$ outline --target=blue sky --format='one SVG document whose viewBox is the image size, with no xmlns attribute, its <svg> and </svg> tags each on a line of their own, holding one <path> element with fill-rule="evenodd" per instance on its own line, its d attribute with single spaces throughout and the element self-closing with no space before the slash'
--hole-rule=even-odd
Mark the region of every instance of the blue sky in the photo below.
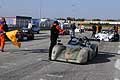
<svg viewBox="0 0 120 80">
<path fill-rule="evenodd" d="M 120 0 L 0 0 L 0 16 L 13 16 L 20 15 L 31 16 L 35 18 L 43 17 L 54 18 L 61 17 L 65 18 L 69 16 L 71 17 L 92 19 L 93 18 L 108 19 L 120 19 L 120 5 Z"/>
</svg>

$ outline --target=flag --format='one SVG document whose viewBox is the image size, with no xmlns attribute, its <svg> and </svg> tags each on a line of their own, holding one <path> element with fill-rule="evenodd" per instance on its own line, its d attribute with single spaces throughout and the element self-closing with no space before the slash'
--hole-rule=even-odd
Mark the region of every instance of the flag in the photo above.
<svg viewBox="0 0 120 80">
<path fill-rule="evenodd" d="M 14 45 L 19 48 L 21 47 L 21 43 L 17 41 L 16 35 L 18 31 L 19 30 L 14 30 L 12 31 L 6 32 L 6 36 L 10 39 L 13 44 Z"/>
</svg>

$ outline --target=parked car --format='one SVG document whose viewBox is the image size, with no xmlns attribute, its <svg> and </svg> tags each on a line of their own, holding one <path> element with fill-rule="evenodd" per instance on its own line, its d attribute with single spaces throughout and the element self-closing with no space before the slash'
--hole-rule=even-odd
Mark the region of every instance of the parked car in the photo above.
<svg viewBox="0 0 120 80">
<path fill-rule="evenodd" d="M 95 38 L 98 39 L 100 39 L 102 41 L 119 41 L 119 34 L 114 31 L 107 30 L 103 30 L 99 33 L 95 34 Z"/>
<path fill-rule="evenodd" d="M 33 25 L 32 24 L 32 28 L 31 28 L 33 32 L 38 33 L 39 35 L 40 27 L 39 26 Z"/>
<path fill-rule="evenodd" d="M 17 36 L 17 37 L 19 41 L 32 40 L 34 39 L 34 34 L 32 30 L 27 28 L 23 28 L 20 30 L 19 31 L 16 36 Z"/>
</svg>

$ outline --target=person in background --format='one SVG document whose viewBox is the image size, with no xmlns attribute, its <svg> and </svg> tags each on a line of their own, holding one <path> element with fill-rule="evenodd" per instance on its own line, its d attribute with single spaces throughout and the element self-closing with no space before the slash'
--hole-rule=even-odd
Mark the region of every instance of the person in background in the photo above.
<svg viewBox="0 0 120 80">
<path fill-rule="evenodd" d="M 98 33 L 100 33 L 101 32 L 102 28 L 101 24 L 98 24 Z"/>
<path fill-rule="evenodd" d="M 118 25 L 114 25 L 113 29 L 117 34 L 118 32 Z"/>
<path fill-rule="evenodd" d="M 75 32 L 76 26 L 74 22 L 72 25 L 71 23 L 71 27 L 70 25 L 72 31 L 72 35 L 70 36 L 75 37 Z"/>
<path fill-rule="evenodd" d="M 8 26 L 4 17 L 1 18 L 4 23 L 3 25 L 4 27 L 5 32 L 8 32 L 9 31 Z M 8 38 L 5 33 L 5 38 L 8 39 Z"/>
<path fill-rule="evenodd" d="M 32 23 L 30 21 L 28 24 L 28 29 L 32 29 Z"/>
<path fill-rule="evenodd" d="M 84 25 L 81 24 L 81 33 L 83 33 L 85 28 Z"/>
<path fill-rule="evenodd" d="M 80 34 L 81 32 L 81 28 L 80 24 L 78 24 L 79 30 Z"/>
<path fill-rule="evenodd" d="M 92 27 L 92 36 L 90 37 L 95 37 L 96 31 L 97 29 L 95 23 Z"/>
<path fill-rule="evenodd" d="M 6 35 L 5 37 L 5 32 L 9 31 L 8 30 L 8 27 L 6 23 L 6 21 L 4 17 L 0 18 L 0 46 L 1 50 L 0 51 L 3 52 L 4 52 L 5 40 Z"/>
<path fill-rule="evenodd" d="M 53 47 L 57 44 L 57 38 L 59 37 L 59 33 L 60 33 L 64 34 L 64 30 L 60 28 L 59 23 L 58 21 L 54 21 L 52 25 L 50 30 L 51 32 L 50 41 L 51 41 L 49 49 L 49 60 L 51 60 L 51 56 Z"/>
<path fill-rule="evenodd" d="M 8 32 L 8 24 L 7 26 L 6 21 L 4 17 L 2 17 L 1 20 L 3 23 L 4 28 L 5 32 Z"/>
</svg>

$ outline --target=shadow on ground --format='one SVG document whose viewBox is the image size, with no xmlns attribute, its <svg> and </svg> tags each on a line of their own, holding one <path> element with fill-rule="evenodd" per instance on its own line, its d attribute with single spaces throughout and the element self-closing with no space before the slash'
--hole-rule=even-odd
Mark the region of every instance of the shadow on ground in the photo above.
<svg viewBox="0 0 120 80">
<path fill-rule="evenodd" d="M 20 50 L 23 51 L 27 51 L 31 53 L 48 53 L 48 49 L 30 49 L 32 50 L 28 49 L 30 50 Z"/>
<path fill-rule="evenodd" d="M 106 63 L 112 61 L 110 59 L 111 57 L 115 57 L 115 53 L 105 52 L 99 51 L 99 54 L 92 60 L 87 63 L 89 64 L 93 64 Z"/>
<path fill-rule="evenodd" d="M 15 49 L 11 49 L 4 52 L 10 52 L 10 54 L 25 54 L 23 55 L 32 54 L 37 54 L 35 53 L 40 54 L 48 53 L 48 49 L 20 49 L 22 50 Z"/>
</svg>

